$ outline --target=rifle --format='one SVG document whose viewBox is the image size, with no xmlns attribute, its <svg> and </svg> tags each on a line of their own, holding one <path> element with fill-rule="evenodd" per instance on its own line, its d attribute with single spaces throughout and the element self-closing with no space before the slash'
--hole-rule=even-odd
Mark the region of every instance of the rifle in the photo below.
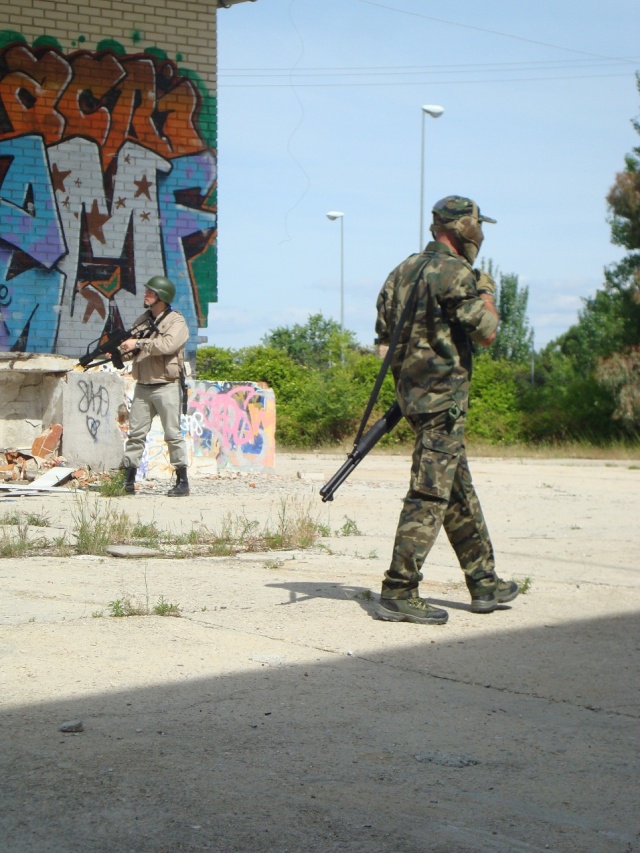
<svg viewBox="0 0 640 853">
<path fill-rule="evenodd" d="M 323 502 L 332 501 L 334 493 L 381 438 L 395 427 L 403 416 L 398 403 L 394 403 L 380 419 L 355 443 L 354 447 L 341 467 L 319 491 Z"/>
<path fill-rule="evenodd" d="M 158 332 L 157 323 L 150 314 L 144 320 L 127 330 L 119 330 L 114 332 L 102 342 L 90 350 L 95 341 L 87 347 L 87 352 L 79 358 L 78 364 L 86 370 L 90 367 L 97 366 L 111 361 L 116 369 L 123 369 L 124 363 L 118 348 L 128 338 L 146 337 L 152 332 Z M 101 355 L 106 357 L 96 361 Z"/>
</svg>

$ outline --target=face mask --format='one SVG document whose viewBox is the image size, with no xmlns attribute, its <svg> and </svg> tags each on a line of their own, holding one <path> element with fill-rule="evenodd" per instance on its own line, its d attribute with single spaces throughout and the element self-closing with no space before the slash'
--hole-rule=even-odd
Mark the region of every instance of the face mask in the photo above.
<svg viewBox="0 0 640 853">
<path fill-rule="evenodd" d="M 479 253 L 480 247 L 476 245 L 470 241 L 461 241 L 462 244 L 461 249 L 461 253 L 472 267 Z"/>
<path fill-rule="evenodd" d="M 458 237 L 461 245 L 461 253 L 466 260 L 473 266 L 478 254 L 484 239 L 481 224 L 476 217 L 470 216 L 465 216 L 455 221 L 453 229 Z"/>
</svg>

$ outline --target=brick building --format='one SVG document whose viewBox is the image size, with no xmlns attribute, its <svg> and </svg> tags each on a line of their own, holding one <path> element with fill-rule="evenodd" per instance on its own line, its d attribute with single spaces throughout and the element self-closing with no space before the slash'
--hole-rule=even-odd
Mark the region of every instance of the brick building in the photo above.
<svg viewBox="0 0 640 853">
<path fill-rule="evenodd" d="M 141 309 L 141 289 L 152 274 L 166 274 L 178 286 L 175 307 L 185 315 L 191 330 L 189 354 L 195 353 L 199 328 L 206 325 L 208 303 L 217 301 L 216 258 L 217 111 L 216 106 L 216 15 L 243 0 L 141 0 L 134 4 L 121 0 L 24 0 L 0 3 L 4 28 L 0 30 L 0 352 L 48 353 L 76 357 L 110 328 L 129 327 Z"/>
</svg>

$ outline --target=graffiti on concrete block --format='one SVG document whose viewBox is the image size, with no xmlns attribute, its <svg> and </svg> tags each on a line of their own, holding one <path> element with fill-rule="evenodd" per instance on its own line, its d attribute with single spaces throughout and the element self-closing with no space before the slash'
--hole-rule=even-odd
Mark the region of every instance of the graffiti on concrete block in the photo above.
<svg viewBox="0 0 640 853">
<path fill-rule="evenodd" d="M 188 352 L 195 353 L 198 326 L 205 324 L 208 303 L 215 300 L 215 257 L 216 213 L 213 201 L 217 170 L 216 154 L 209 141 L 215 138 L 213 99 L 171 60 L 147 53 L 128 56 L 106 50 L 95 52 L 80 50 L 68 55 L 52 47 L 31 48 L 19 41 L 0 49 L 0 349 L 80 355 L 88 345 L 112 331 L 129 327 L 141 311 L 143 286 L 152 275 L 164 274 L 177 285 L 175 307 L 183 313 L 191 331 Z"/>
<path fill-rule="evenodd" d="M 181 417 L 182 429 L 186 439 L 190 464 L 197 458 L 199 468 L 206 459 L 215 462 L 215 469 L 246 470 L 258 470 L 275 466 L 275 436 L 276 414 L 275 396 L 272 389 L 260 387 L 252 383 L 214 382 L 202 380 L 189 380 L 189 397 L 187 414 Z M 157 418 L 148 437 L 139 472 L 146 476 L 167 476 L 172 471 L 160 424 Z"/>
<path fill-rule="evenodd" d="M 275 458 L 275 397 L 272 390 L 262 388 L 252 383 L 217 383 L 205 381 L 195 381 L 189 397 L 189 406 L 185 427 L 194 440 L 197 455 L 215 455 L 220 467 L 229 466 L 237 468 L 257 466 L 273 466 Z"/>
<path fill-rule="evenodd" d="M 78 408 L 79 412 L 85 415 L 87 429 L 95 443 L 98 441 L 98 434 L 102 418 L 107 417 L 109 410 L 109 397 L 107 389 L 103 385 L 97 384 L 96 388 L 93 381 L 80 380 L 78 384 L 80 392 L 80 398 L 78 404 Z"/>
</svg>

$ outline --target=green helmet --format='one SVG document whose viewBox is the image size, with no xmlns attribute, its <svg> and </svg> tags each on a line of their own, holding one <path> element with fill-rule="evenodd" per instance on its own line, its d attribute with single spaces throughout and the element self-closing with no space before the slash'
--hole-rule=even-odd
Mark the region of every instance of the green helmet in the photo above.
<svg viewBox="0 0 640 853">
<path fill-rule="evenodd" d="M 147 282 L 145 287 L 157 294 L 160 300 L 168 304 L 172 302 L 175 297 L 176 292 L 175 285 L 167 278 L 163 276 L 154 276 Z"/>
<path fill-rule="evenodd" d="M 481 215 L 477 204 L 469 198 L 453 195 L 439 200 L 432 209 L 433 219 L 431 230 L 434 235 L 441 230 L 453 232 L 460 240 L 462 253 L 469 263 L 473 265 L 483 241 L 482 222 L 496 223 L 495 219 Z"/>
</svg>

